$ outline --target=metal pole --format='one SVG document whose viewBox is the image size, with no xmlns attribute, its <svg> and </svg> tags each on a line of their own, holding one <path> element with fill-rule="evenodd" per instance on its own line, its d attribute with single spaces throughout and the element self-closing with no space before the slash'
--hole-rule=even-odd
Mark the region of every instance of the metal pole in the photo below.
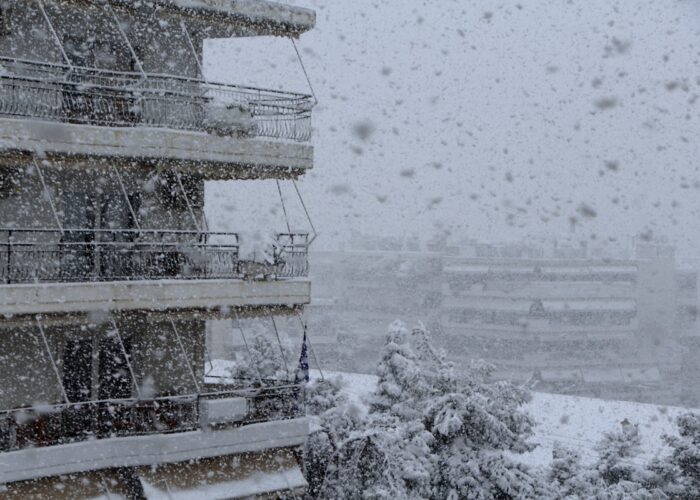
<svg viewBox="0 0 700 500">
<path fill-rule="evenodd" d="M 307 324 L 302 320 L 301 313 L 297 311 L 297 316 L 302 326 L 304 334 L 306 335 L 307 341 L 308 344 L 321 376 L 321 380 L 326 380 L 322 369 L 314 350 L 308 334 L 307 328 Z"/>
<path fill-rule="evenodd" d="M 210 367 L 210 371 L 207 373 L 205 373 L 205 376 L 208 376 L 213 370 L 214 369 L 212 359 L 206 344 L 206 338 L 205 341 L 203 345 L 204 349 L 205 356 L 208 362 Z"/>
<path fill-rule="evenodd" d="M 313 238 L 308 242 L 307 246 L 310 246 L 315 240 L 318 236 L 318 234 L 313 223 L 308 210 L 295 180 L 291 180 L 295 189 L 304 211 L 306 215 L 308 221 L 313 232 Z"/>
<path fill-rule="evenodd" d="M 36 168 L 43 188 L 48 198 L 52 212 L 58 227 L 62 235 L 64 234 L 64 230 L 61 223 L 53 201 L 53 199 L 45 181 L 42 171 L 38 163 L 34 157 L 32 160 Z"/>
<path fill-rule="evenodd" d="M 269 314 L 269 315 L 277 338 L 283 360 L 285 365 L 285 369 L 287 376 L 287 380 L 290 380 L 290 375 L 289 368 L 285 353 L 282 345 L 280 336 L 279 331 L 277 327 L 276 322 L 272 313 Z"/>
<path fill-rule="evenodd" d="M 190 202 L 182 182 L 180 173 L 177 173 L 176 178 L 181 191 L 185 199 L 188 210 L 193 221 L 193 223 L 197 231 L 200 233 L 202 232 L 201 226 L 198 223 L 193 210 Z"/>
<path fill-rule="evenodd" d="M 126 362 L 137 394 L 138 398 L 141 399 L 141 394 L 139 386 L 136 379 L 135 374 L 130 361 L 130 357 L 125 348 L 125 345 L 121 336 L 119 330 L 113 317 L 110 318 L 110 319 L 120 345 L 122 352 L 125 357 Z"/>
<path fill-rule="evenodd" d="M 198 395 L 201 393 L 200 387 L 197 381 L 195 373 L 185 350 L 176 326 L 172 318 L 169 318 L 170 323 L 176 336 L 180 349 L 184 357 L 189 370 Z"/>
<path fill-rule="evenodd" d="M 318 100 L 315 93 L 310 79 L 304 64 L 300 53 L 293 38 L 290 38 L 291 41 L 299 61 L 305 77 L 309 86 L 311 92 L 314 99 L 314 104 L 318 104 Z"/>
<path fill-rule="evenodd" d="M 40 9 L 42 14 L 48 25 L 54 39 L 56 41 L 63 58 L 69 67 L 72 72 L 73 66 L 71 62 L 66 53 L 62 43 L 49 18 L 45 10 L 44 5 L 42 0 L 37 0 Z"/>
<path fill-rule="evenodd" d="M 61 379 L 60 373 L 50 349 L 44 330 L 44 328 L 41 322 L 40 316 L 36 316 L 36 320 L 48 355 L 58 382 L 63 398 L 66 404 L 70 404 L 69 400 Z"/>
<path fill-rule="evenodd" d="M 185 36 L 194 58 L 199 69 L 201 78 L 207 83 L 208 83 L 207 79 L 204 74 L 202 62 L 200 61 L 193 43 L 184 21 L 181 21 L 181 28 Z"/>
<path fill-rule="evenodd" d="M 122 192 L 124 196 L 133 219 L 139 233 L 141 232 L 141 228 L 137 218 L 136 214 L 124 185 L 122 178 L 116 166 L 112 165 L 112 169 L 113 169 L 116 175 Z"/>
<path fill-rule="evenodd" d="M 238 324 L 238 328 L 241 334 L 247 352 L 250 360 L 252 360 L 252 354 L 248 344 L 242 327 L 240 321 L 238 314 L 234 309 L 234 313 L 235 319 Z M 263 385 L 262 378 L 261 374 L 257 365 L 258 364 L 254 364 L 257 375 L 261 386 Z"/>
<path fill-rule="evenodd" d="M 5 283 L 11 283 L 11 268 L 12 246 L 12 230 L 8 231 L 7 253 L 6 266 L 6 270 Z"/>
<path fill-rule="evenodd" d="M 105 8 L 109 11 L 113 18 L 120 34 L 123 38 L 126 43 L 131 54 L 136 64 L 144 79 L 148 79 L 146 72 L 145 72 L 141 62 L 122 27 L 116 14 L 109 3 L 105 3 Z"/>
<path fill-rule="evenodd" d="M 290 226 L 287 212 L 283 197 L 279 180 L 276 180 L 277 187 L 281 202 L 285 219 L 286 225 L 288 230 L 288 234 L 292 234 L 291 228 Z"/>
</svg>

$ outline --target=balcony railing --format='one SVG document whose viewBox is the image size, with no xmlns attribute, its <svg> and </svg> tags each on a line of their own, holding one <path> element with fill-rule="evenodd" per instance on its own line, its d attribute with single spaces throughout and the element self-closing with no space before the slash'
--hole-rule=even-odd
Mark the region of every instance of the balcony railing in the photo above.
<svg viewBox="0 0 700 500">
<path fill-rule="evenodd" d="M 222 135 L 245 137 L 259 136 L 300 141 L 310 141 L 312 100 L 308 95 L 207 82 L 175 76 L 109 71 L 19 60 L 0 57 L 0 115 L 74 123 L 120 127 L 133 127 L 140 126 L 210 132 Z"/>
<path fill-rule="evenodd" d="M 54 405 L 0 411 L 0 452 L 14 451 L 34 447 L 44 447 L 97 439 L 172 433 L 192 431 L 200 428 L 200 402 L 204 399 L 239 397 L 245 398 L 247 402 L 247 414 L 234 424 L 243 425 L 260 422 L 297 418 L 304 415 L 305 411 L 300 386 L 268 382 L 267 387 L 240 391 L 212 392 L 208 394 L 165 397 L 150 400 L 122 399 Z"/>
<path fill-rule="evenodd" d="M 281 279 L 308 276 L 308 236 L 304 234 L 280 234 L 273 246 L 270 259 L 262 262 L 240 258 L 238 234 L 232 233 L 206 233 L 190 231 L 85 230 L 65 229 L 62 233 L 56 230 L 12 229 L 0 229 L 0 282 L 10 283 L 119 281 L 123 280 L 172 279 Z M 215 240 L 223 243 L 211 243 Z"/>
</svg>

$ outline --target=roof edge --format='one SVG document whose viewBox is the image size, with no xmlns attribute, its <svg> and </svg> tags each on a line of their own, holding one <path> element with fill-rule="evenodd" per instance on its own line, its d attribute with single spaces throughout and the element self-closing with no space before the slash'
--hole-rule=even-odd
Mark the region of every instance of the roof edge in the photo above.
<svg viewBox="0 0 700 500">
<path fill-rule="evenodd" d="M 297 36 L 314 28 L 316 20 L 316 12 L 311 9 L 284 4 L 268 0 L 152 0 L 156 4 L 193 15 L 212 15 L 221 18 L 228 18 L 236 22 L 243 22 L 261 27 L 263 32 L 284 36 Z"/>
</svg>

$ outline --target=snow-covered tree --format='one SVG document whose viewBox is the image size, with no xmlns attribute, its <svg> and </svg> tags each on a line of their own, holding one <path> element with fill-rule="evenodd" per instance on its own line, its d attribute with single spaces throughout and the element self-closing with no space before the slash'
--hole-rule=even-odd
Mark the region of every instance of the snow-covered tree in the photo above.
<svg viewBox="0 0 700 500">
<path fill-rule="evenodd" d="M 371 402 L 371 412 L 388 412 L 404 420 L 419 418 L 422 412 L 420 401 L 427 397 L 430 391 L 430 386 L 409 343 L 408 331 L 400 321 L 396 321 L 390 325 L 386 336 L 386 340 L 377 369 L 378 381 L 376 390 Z"/>
<path fill-rule="evenodd" d="M 312 438 L 311 443 L 324 453 L 332 452 L 323 465 L 323 479 L 313 477 L 313 496 L 327 498 L 551 498 L 554 492 L 539 475 L 514 460 L 511 455 L 533 449 L 527 441 L 532 429 L 532 419 L 519 408 L 528 398 L 526 392 L 508 383 L 490 381 L 494 367 L 478 362 L 467 367 L 458 377 L 443 354 L 433 347 L 429 334 L 421 324 L 409 335 L 402 323 L 396 321 L 389 328 L 377 371 L 379 380 L 365 419 L 350 419 L 353 425 L 347 425 L 347 403 L 322 411 L 323 434 Z M 309 406 L 320 409 L 328 407 L 322 396 L 320 402 Z M 319 472 L 321 460 L 316 457 L 313 466 Z M 333 428 L 340 423 L 340 431 Z"/>
<path fill-rule="evenodd" d="M 341 377 L 322 380 L 314 380 L 307 384 L 305 392 L 306 410 L 310 420 L 310 434 L 305 447 L 305 465 L 309 487 L 309 494 L 312 498 L 319 497 L 328 475 L 327 469 L 331 460 L 335 455 L 340 444 L 346 442 L 354 432 L 365 428 L 365 415 L 362 408 L 350 401 L 341 391 L 344 383 Z"/>
<path fill-rule="evenodd" d="M 589 498 L 595 496 L 596 493 L 603 485 L 596 470 L 584 466 L 581 461 L 581 457 L 579 453 L 556 442 L 553 448 L 552 459 L 549 472 L 548 477 L 552 484 L 558 488 L 559 492 L 558 496 L 562 498 Z"/>
<path fill-rule="evenodd" d="M 632 481 L 640 478 L 642 467 L 634 461 L 641 450 L 641 438 L 638 425 L 624 420 L 618 430 L 605 433 L 603 439 L 597 444 L 596 449 L 600 455 L 596 466 L 601 478 L 609 485 L 613 485 L 623 481 Z"/>
<path fill-rule="evenodd" d="M 234 378 L 245 379 L 255 382 L 259 379 L 270 379 L 285 380 L 288 376 L 283 358 L 279 347 L 261 335 L 254 335 L 248 341 L 246 354 L 242 362 L 238 363 L 233 369 L 231 374 Z"/>
<path fill-rule="evenodd" d="M 657 476 L 665 473 L 666 484 L 664 489 L 669 496 L 675 498 L 700 498 L 700 414 L 687 413 L 679 416 L 676 420 L 679 436 L 665 436 L 665 440 L 671 448 L 670 456 L 664 461 L 667 465 L 656 468 Z"/>
</svg>

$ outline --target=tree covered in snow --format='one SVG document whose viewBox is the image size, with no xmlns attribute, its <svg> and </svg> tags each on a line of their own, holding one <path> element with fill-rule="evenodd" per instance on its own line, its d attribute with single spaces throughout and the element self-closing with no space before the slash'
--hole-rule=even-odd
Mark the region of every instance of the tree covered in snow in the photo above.
<svg viewBox="0 0 700 500">
<path fill-rule="evenodd" d="M 684 499 L 689 498 L 700 498 L 700 414 L 687 413 L 677 417 L 676 422 L 678 429 L 678 436 L 665 436 L 664 439 L 670 448 L 670 452 L 667 456 L 656 458 L 649 466 L 646 472 L 645 479 L 647 484 L 662 490 L 670 498 Z"/>
<path fill-rule="evenodd" d="M 588 498 L 594 496 L 595 491 L 601 486 L 597 471 L 584 467 L 581 461 L 581 455 L 576 451 L 566 447 L 557 441 L 553 447 L 552 456 L 552 460 L 548 477 L 552 484 L 558 488 L 559 494 L 562 498 Z"/>
<path fill-rule="evenodd" d="M 490 381 L 493 367 L 482 363 L 474 363 L 460 376 L 455 375 L 453 366 L 445 360 L 445 355 L 434 348 L 427 330 L 420 324 L 410 335 L 402 323 L 396 321 L 389 328 L 377 371 L 378 381 L 365 418 L 354 421 L 355 427 L 343 426 L 344 432 L 331 432 L 335 424 L 326 420 L 332 410 L 322 412 L 325 427 L 323 441 L 319 436 L 318 447 L 334 452 L 328 458 L 321 485 L 313 491 L 314 495 L 326 498 L 503 498 L 546 497 L 551 493 L 540 476 L 512 459 L 510 455 L 532 449 L 526 440 L 531 433 L 532 421 L 519 407 L 528 399 L 525 392 L 507 383 Z M 341 403 L 337 408 L 343 414 L 348 410 Z"/>
<path fill-rule="evenodd" d="M 254 382 L 260 379 L 270 379 L 285 380 L 288 376 L 285 365 L 279 345 L 275 345 L 261 334 L 255 334 L 248 341 L 245 355 L 242 361 L 236 364 L 231 373 L 232 377 L 240 379 L 244 379 Z"/>
<path fill-rule="evenodd" d="M 583 465 L 577 452 L 556 445 L 553 451 L 553 460 L 550 467 L 549 477 L 559 489 L 558 497 L 574 499 L 634 499 L 641 500 L 667 498 L 660 486 L 652 480 L 654 476 L 647 465 L 640 462 L 638 456 L 641 449 L 641 440 L 638 425 L 630 423 L 625 419 L 617 430 L 606 433 L 595 448 L 598 454 L 598 460 L 592 465 Z"/>
<path fill-rule="evenodd" d="M 639 479 L 642 467 L 635 461 L 641 449 L 641 437 L 637 425 L 624 420 L 618 430 L 606 433 L 596 448 L 599 454 L 599 458 L 596 467 L 603 481 L 610 486 L 624 481 L 628 482 Z"/>
<path fill-rule="evenodd" d="M 375 413 L 382 413 L 391 414 L 403 420 L 408 420 L 420 417 L 422 411 L 420 404 L 430 393 L 430 386 L 414 352 L 409 343 L 408 331 L 401 322 L 397 321 L 390 325 L 377 369 L 378 380 L 377 387 L 371 402 L 371 411 Z"/>
<path fill-rule="evenodd" d="M 310 433 L 305 446 L 305 465 L 310 497 L 318 497 L 324 486 L 325 477 L 330 474 L 327 469 L 331 458 L 337 453 L 338 445 L 347 441 L 353 432 L 365 428 L 365 415 L 363 409 L 349 400 L 341 391 L 343 384 L 342 378 L 337 378 L 311 381 L 307 386 L 305 392 L 306 410 L 310 420 Z"/>
</svg>

